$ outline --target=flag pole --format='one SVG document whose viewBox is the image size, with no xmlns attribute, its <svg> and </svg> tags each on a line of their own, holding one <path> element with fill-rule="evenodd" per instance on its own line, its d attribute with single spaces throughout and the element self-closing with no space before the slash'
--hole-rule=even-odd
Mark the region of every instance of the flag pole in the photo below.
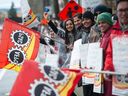
<svg viewBox="0 0 128 96">
<path fill-rule="evenodd" d="M 127 73 L 125 72 L 118 72 L 106 71 L 99 71 L 87 69 L 81 70 L 82 73 L 87 73 L 85 72 L 92 73 L 97 73 L 104 74 L 117 75 L 127 75 Z"/>
<path fill-rule="evenodd" d="M 46 34 L 40 34 L 43 35 L 45 37 L 46 37 L 52 40 L 65 46 L 68 47 L 68 45 L 56 40 L 56 39 L 51 38 L 45 35 Z"/>
<path fill-rule="evenodd" d="M 53 52 L 53 53 L 57 53 L 53 47 L 53 46 L 50 45 L 45 39 L 44 37 L 44 39 L 45 41 L 48 46 Z"/>
</svg>

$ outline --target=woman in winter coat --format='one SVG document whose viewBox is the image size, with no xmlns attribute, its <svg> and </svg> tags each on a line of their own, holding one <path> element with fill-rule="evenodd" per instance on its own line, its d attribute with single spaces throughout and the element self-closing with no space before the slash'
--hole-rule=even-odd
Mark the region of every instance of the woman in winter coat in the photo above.
<svg viewBox="0 0 128 96">
<path fill-rule="evenodd" d="M 82 38 L 82 44 L 88 43 L 89 41 L 88 42 L 88 37 L 90 33 L 91 28 L 95 23 L 94 19 L 94 15 L 91 13 L 93 12 L 87 11 L 83 14 L 83 21 L 82 22 L 83 24 L 81 32 L 80 31 L 77 35 L 77 38 Z"/>
<path fill-rule="evenodd" d="M 67 48 L 67 52 L 70 50 L 68 49 L 72 50 L 74 41 L 77 39 L 75 39 L 76 31 L 75 26 L 73 20 L 69 18 L 70 19 L 68 19 L 63 22 L 63 29 L 64 29 L 62 33 L 59 28 L 57 28 L 51 20 L 48 22 L 48 24 L 52 29 L 55 33 L 55 34 L 59 34 L 59 36 L 63 39 L 64 39 L 66 45 L 68 45 Z"/>
<path fill-rule="evenodd" d="M 67 57 L 66 61 L 64 60 L 66 59 L 62 60 L 65 56 L 64 55 L 64 54 L 68 54 L 73 48 L 74 41 L 77 39 L 75 39 L 76 31 L 75 26 L 73 20 L 69 18 L 70 19 L 65 20 L 63 23 L 63 29 L 58 28 L 52 21 L 53 20 L 48 20 L 48 24 L 51 28 L 55 34 L 57 34 L 60 38 L 64 40 L 64 42 L 66 45 L 67 46 L 61 45 L 63 46 L 60 46 L 64 48 L 65 46 L 65 50 L 63 50 L 65 52 L 62 52 L 62 50 L 60 49 L 63 49 L 61 48 L 58 49 L 61 50 L 61 52 L 60 53 L 59 55 L 62 55 L 61 57 L 63 58 L 58 61 L 61 62 L 60 66 L 60 68 L 62 64 L 65 63 L 69 63 L 69 62 L 70 58 L 69 58 L 71 56 L 67 56 Z M 44 18 L 47 19 L 48 19 L 48 14 L 44 13 Z M 68 57 L 69 59 L 69 61 L 68 59 L 67 61 Z M 62 62 L 64 61 L 66 62 Z"/>
<path fill-rule="evenodd" d="M 75 39 L 76 31 L 75 26 L 72 19 L 69 19 L 64 22 L 65 38 L 65 44 L 69 45 L 68 46 L 67 48 L 72 49 L 73 47 L 73 46 Z"/>
</svg>

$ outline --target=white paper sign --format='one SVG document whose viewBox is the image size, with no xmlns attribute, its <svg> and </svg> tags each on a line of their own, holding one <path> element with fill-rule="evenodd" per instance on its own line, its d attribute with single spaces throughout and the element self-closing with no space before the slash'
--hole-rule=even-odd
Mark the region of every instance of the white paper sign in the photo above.
<svg viewBox="0 0 128 96">
<path fill-rule="evenodd" d="M 128 96 L 128 76 L 123 76 L 119 75 L 121 76 L 114 76 L 113 79 L 112 94 L 114 95 L 123 96 Z"/>
<path fill-rule="evenodd" d="M 81 67 L 84 68 L 87 66 L 87 60 L 88 52 L 88 48 L 89 44 L 82 44 L 80 47 L 80 55 L 81 63 Z"/>
<path fill-rule="evenodd" d="M 103 50 L 104 49 L 100 48 L 100 43 L 99 42 L 97 43 L 90 43 L 89 46 L 88 51 L 87 62 L 87 66 L 86 67 L 90 69 L 95 69 L 93 70 L 101 71 L 103 62 L 102 58 L 103 60 L 102 56 L 103 58 Z"/>
<path fill-rule="evenodd" d="M 81 51 L 79 52 L 83 53 L 81 55 L 81 65 L 84 69 L 86 67 L 88 69 L 97 70 L 101 71 L 102 67 L 102 60 L 103 54 L 102 53 L 103 51 L 101 47 L 100 49 L 100 43 L 98 42 L 99 43 L 94 43 L 86 44 L 82 45 L 85 47 L 81 48 L 83 47 L 80 48 Z M 85 85 L 88 84 L 94 84 L 95 73 L 86 73 L 84 74 L 82 79 L 84 80 L 82 81 L 84 85 L 85 83 Z"/>
<path fill-rule="evenodd" d="M 103 81 L 102 74 L 96 74 L 94 81 L 94 83 L 93 92 L 98 93 L 103 93 Z"/>
<path fill-rule="evenodd" d="M 78 40 L 74 42 L 74 47 L 71 55 L 70 68 L 73 69 L 77 69 L 75 68 L 79 69 L 80 68 L 79 64 L 80 66 L 80 52 L 79 48 L 81 44 L 82 40 L 81 42 L 81 39 Z"/>
<path fill-rule="evenodd" d="M 126 36 L 122 37 L 117 37 L 112 40 L 113 50 L 113 61 L 114 67 L 116 72 L 122 72 L 126 73 L 124 72 L 128 73 L 128 37 L 124 37 Z"/>
<path fill-rule="evenodd" d="M 128 73 L 128 36 L 119 36 L 121 37 L 116 37 L 112 40 L 113 52 L 113 60 L 114 68 L 116 72 L 120 72 L 121 74 L 121 72 Z M 113 88 L 112 93 L 115 95 L 124 96 L 128 96 L 128 76 L 118 75 L 119 76 L 114 76 L 113 79 Z"/>
</svg>

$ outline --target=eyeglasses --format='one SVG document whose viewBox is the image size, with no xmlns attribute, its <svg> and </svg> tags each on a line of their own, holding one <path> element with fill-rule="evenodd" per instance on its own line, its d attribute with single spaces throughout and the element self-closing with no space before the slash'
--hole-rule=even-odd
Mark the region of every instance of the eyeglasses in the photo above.
<svg viewBox="0 0 128 96">
<path fill-rule="evenodd" d="M 124 9 L 120 9 L 116 11 L 119 13 L 123 13 L 124 12 L 128 14 L 128 8 Z"/>
</svg>

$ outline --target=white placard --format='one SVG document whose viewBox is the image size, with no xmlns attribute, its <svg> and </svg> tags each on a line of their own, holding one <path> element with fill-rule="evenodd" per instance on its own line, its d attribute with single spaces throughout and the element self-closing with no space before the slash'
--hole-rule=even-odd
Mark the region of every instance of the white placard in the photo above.
<svg viewBox="0 0 128 96">
<path fill-rule="evenodd" d="M 125 37 L 116 37 L 112 40 L 113 52 L 113 60 L 114 68 L 116 72 L 124 72 L 128 73 L 128 37 L 124 36 Z"/>
<path fill-rule="evenodd" d="M 118 72 L 128 73 L 128 36 L 121 36 L 119 37 L 120 36 L 116 37 L 112 40 L 112 44 L 113 48 L 112 51 L 113 49 L 113 63 L 115 71 Z M 113 79 L 113 84 L 112 93 L 115 95 L 124 96 L 128 96 L 128 76 L 120 75 L 116 76 L 114 76 Z"/>
<path fill-rule="evenodd" d="M 80 51 L 79 47 L 81 46 L 81 41 L 82 43 L 81 39 L 78 40 L 74 42 L 74 47 L 71 55 L 70 68 L 73 69 L 77 69 L 75 68 L 79 69 L 80 68 L 79 64 L 80 66 Z"/>
<path fill-rule="evenodd" d="M 102 59 L 103 55 L 103 52 L 102 54 L 103 50 L 104 49 L 100 48 L 100 43 L 98 42 L 96 43 L 84 44 L 83 47 L 80 48 L 81 52 L 80 50 L 81 54 L 80 53 L 81 57 L 81 66 L 84 68 L 90 69 L 97 70 L 101 71 L 102 67 L 102 61 L 103 57 Z M 84 85 L 89 84 L 94 84 L 95 73 L 86 73 L 84 74 L 82 79 L 84 80 L 82 81 Z"/>
<path fill-rule="evenodd" d="M 88 54 L 87 56 L 88 52 L 88 48 L 89 44 L 82 44 L 80 47 L 80 55 L 81 63 L 81 67 L 84 68 L 87 66 L 87 58 Z"/>
<path fill-rule="evenodd" d="M 102 74 L 98 74 L 98 72 L 95 77 L 94 82 L 93 92 L 98 93 L 103 93 L 103 81 Z"/>
<path fill-rule="evenodd" d="M 87 63 L 87 67 L 86 65 L 87 68 L 101 71 L 103 62 L 103 50 L 104 49 L 100 48 L 100 43 L 99 42 L 97 43 L 90 43 L 89 46 L 88 50 Z"/>
<path fill-rule="evenodd" d="M 128 96 L 128 76 L 119 75 L 117 76 L 113 76 L 113 80 L 111 81 L 113 81 L 112 92 L 113 95 L 124 96 Z"/>
</svg>

